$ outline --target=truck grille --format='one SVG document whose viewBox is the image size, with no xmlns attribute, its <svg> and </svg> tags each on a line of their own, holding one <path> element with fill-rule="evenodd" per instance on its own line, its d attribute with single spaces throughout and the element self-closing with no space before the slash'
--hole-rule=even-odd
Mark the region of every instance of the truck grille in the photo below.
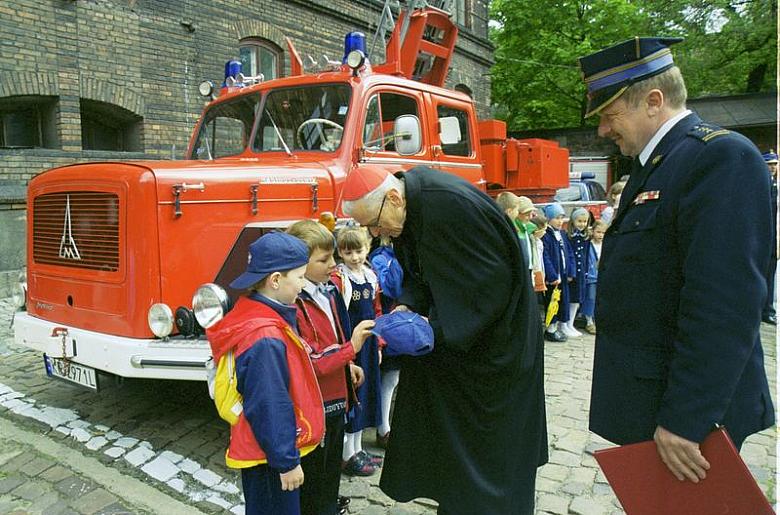
<svg viewBox="0 0 780 515">
<path fill-rule="evenodd" d="M 73 191 L 44 194 L 35 198 L 33 206 L 33 258 L 36 263 L 106 271 L 117 271 L 119 266 L 119 204 L 118 195 L 111 193 L 84 191 Z"/>
</svg>

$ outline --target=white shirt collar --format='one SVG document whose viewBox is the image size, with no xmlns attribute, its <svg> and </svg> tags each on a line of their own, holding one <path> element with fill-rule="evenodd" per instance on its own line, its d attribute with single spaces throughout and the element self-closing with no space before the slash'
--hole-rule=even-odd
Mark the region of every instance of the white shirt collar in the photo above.
<svg viewBox="0 0 780 515">
<path fill-rule="evenodd" d="M 681 120 L 688 115 L 692 113 L 692 110 L 686 109 L 676 115 L 665 122 L 657 131 L 646 145 L 639 155 L 639 160 L 642 166 L 644 166 L 657 145 L 666 134 Z"/>
</svg>

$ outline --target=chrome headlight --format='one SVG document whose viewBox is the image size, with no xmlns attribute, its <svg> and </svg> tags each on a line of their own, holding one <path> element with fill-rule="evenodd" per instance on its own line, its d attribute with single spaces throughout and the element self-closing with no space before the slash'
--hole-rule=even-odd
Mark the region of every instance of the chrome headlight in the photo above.
<svg viewBox="0 0 780 515">
<path fill-rule="evenodd" d="M 159 338 L 165 338 L 172 332 L 174 324 L 174 317 L 171 308 L 165 304 L 161 303 L 158 303 L 151 306 L 148 312 L 148 324 L 153 334 Z"/>
<path fill-rule="evenodd" d="M 213 94 L 214 90 L 214 84 L 210 81 L 204 81 L 199 84 L 198 89 L 200 95 L 205 97 L 209 97 Z"/>
<path fill-rule="evenodd" d="M 220 320 L 229 309 L 229 298 L 225 290 L 219 286 L 213 283 L 208 283 L 199 287 L 193 297 L 192 304 L 195 317 L 200 326 L 207 329 Z"/>
<path fill-rule="evenodd" d="M 27 280 L 26 267 L 23 267 L 19 274 L 17 283 L 12 286 L 12 301 L 16 309 L 22 309 L 26 306 L 27 286 Z"/>
</svg>

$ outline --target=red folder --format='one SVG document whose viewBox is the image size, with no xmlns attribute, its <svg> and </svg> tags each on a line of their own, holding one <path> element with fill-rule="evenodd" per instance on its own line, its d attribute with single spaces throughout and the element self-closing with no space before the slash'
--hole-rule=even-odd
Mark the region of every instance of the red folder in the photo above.
<svg viewBox="0 0 780 515">
<path fill-rule="evenodd" d="M 654 440 L 596 451 L 594 455 L 627 514 L 628 515 L 771 515 L 775 513 L 759 487 L 724 429 L 718 429 L 709 435 L 701 445 L 701 451 L 711 466 L 706 478 L 698 483 L 677 480 L 661 460 Z"/>
</svg>

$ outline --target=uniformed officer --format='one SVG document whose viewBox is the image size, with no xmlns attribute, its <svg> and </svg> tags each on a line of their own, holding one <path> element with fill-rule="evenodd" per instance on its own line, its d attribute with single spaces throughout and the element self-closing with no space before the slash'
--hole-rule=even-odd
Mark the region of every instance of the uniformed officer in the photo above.
<svg viewBox="0 0 780 515">
<path fill-rule="evenodd" d="M 750 141 L 738 134 L 704 122 L 686 107 L 686 89 L 679 69 L 674 64 L 670 46 L 681 38 L 635 38 L 579 59 L 588 93 L 587 116 L 600 115 L 599 135 L 614 140 L 623 154 L 634 158 L 633 169 L 604 242 L 600 263 L 596 315 L 597 328 L 589 429 L 620 445 L 654 438 L 661 458 L 677 479 L 698 482 L 710 466 L 699 450 L 699 444 L 716 425 L 724 425 L 738 447 L 748 435 L 773 425 L 774 411 L 768 387 L 759 332 L 761 313 L 767 290 L 764 274 L 769 262 L 771 234 L 769 185 L 762 156 Z M 734 220 L 745 220 L 738 231 L 730 229 Z"/>
<path fill-rule="evenodd" d="M 778 185 L 777 181 L 778 161 L 778 156 L 773 150 L 763 154 L 763 158 L 768 168 L 770 179 L 770 189 L 772 201 L 772 216 L 771 214 L 773 232 L 772 235 L 772 257 L 766 274 L 766 278 L 768 293 L 767 298 L 762 311 L 762 321 L 772 325 L 777 325 L 776 312 L 774 305 L 775 295 L 775 279 L 777 264 L 777 229 Z"/>
</svg>

